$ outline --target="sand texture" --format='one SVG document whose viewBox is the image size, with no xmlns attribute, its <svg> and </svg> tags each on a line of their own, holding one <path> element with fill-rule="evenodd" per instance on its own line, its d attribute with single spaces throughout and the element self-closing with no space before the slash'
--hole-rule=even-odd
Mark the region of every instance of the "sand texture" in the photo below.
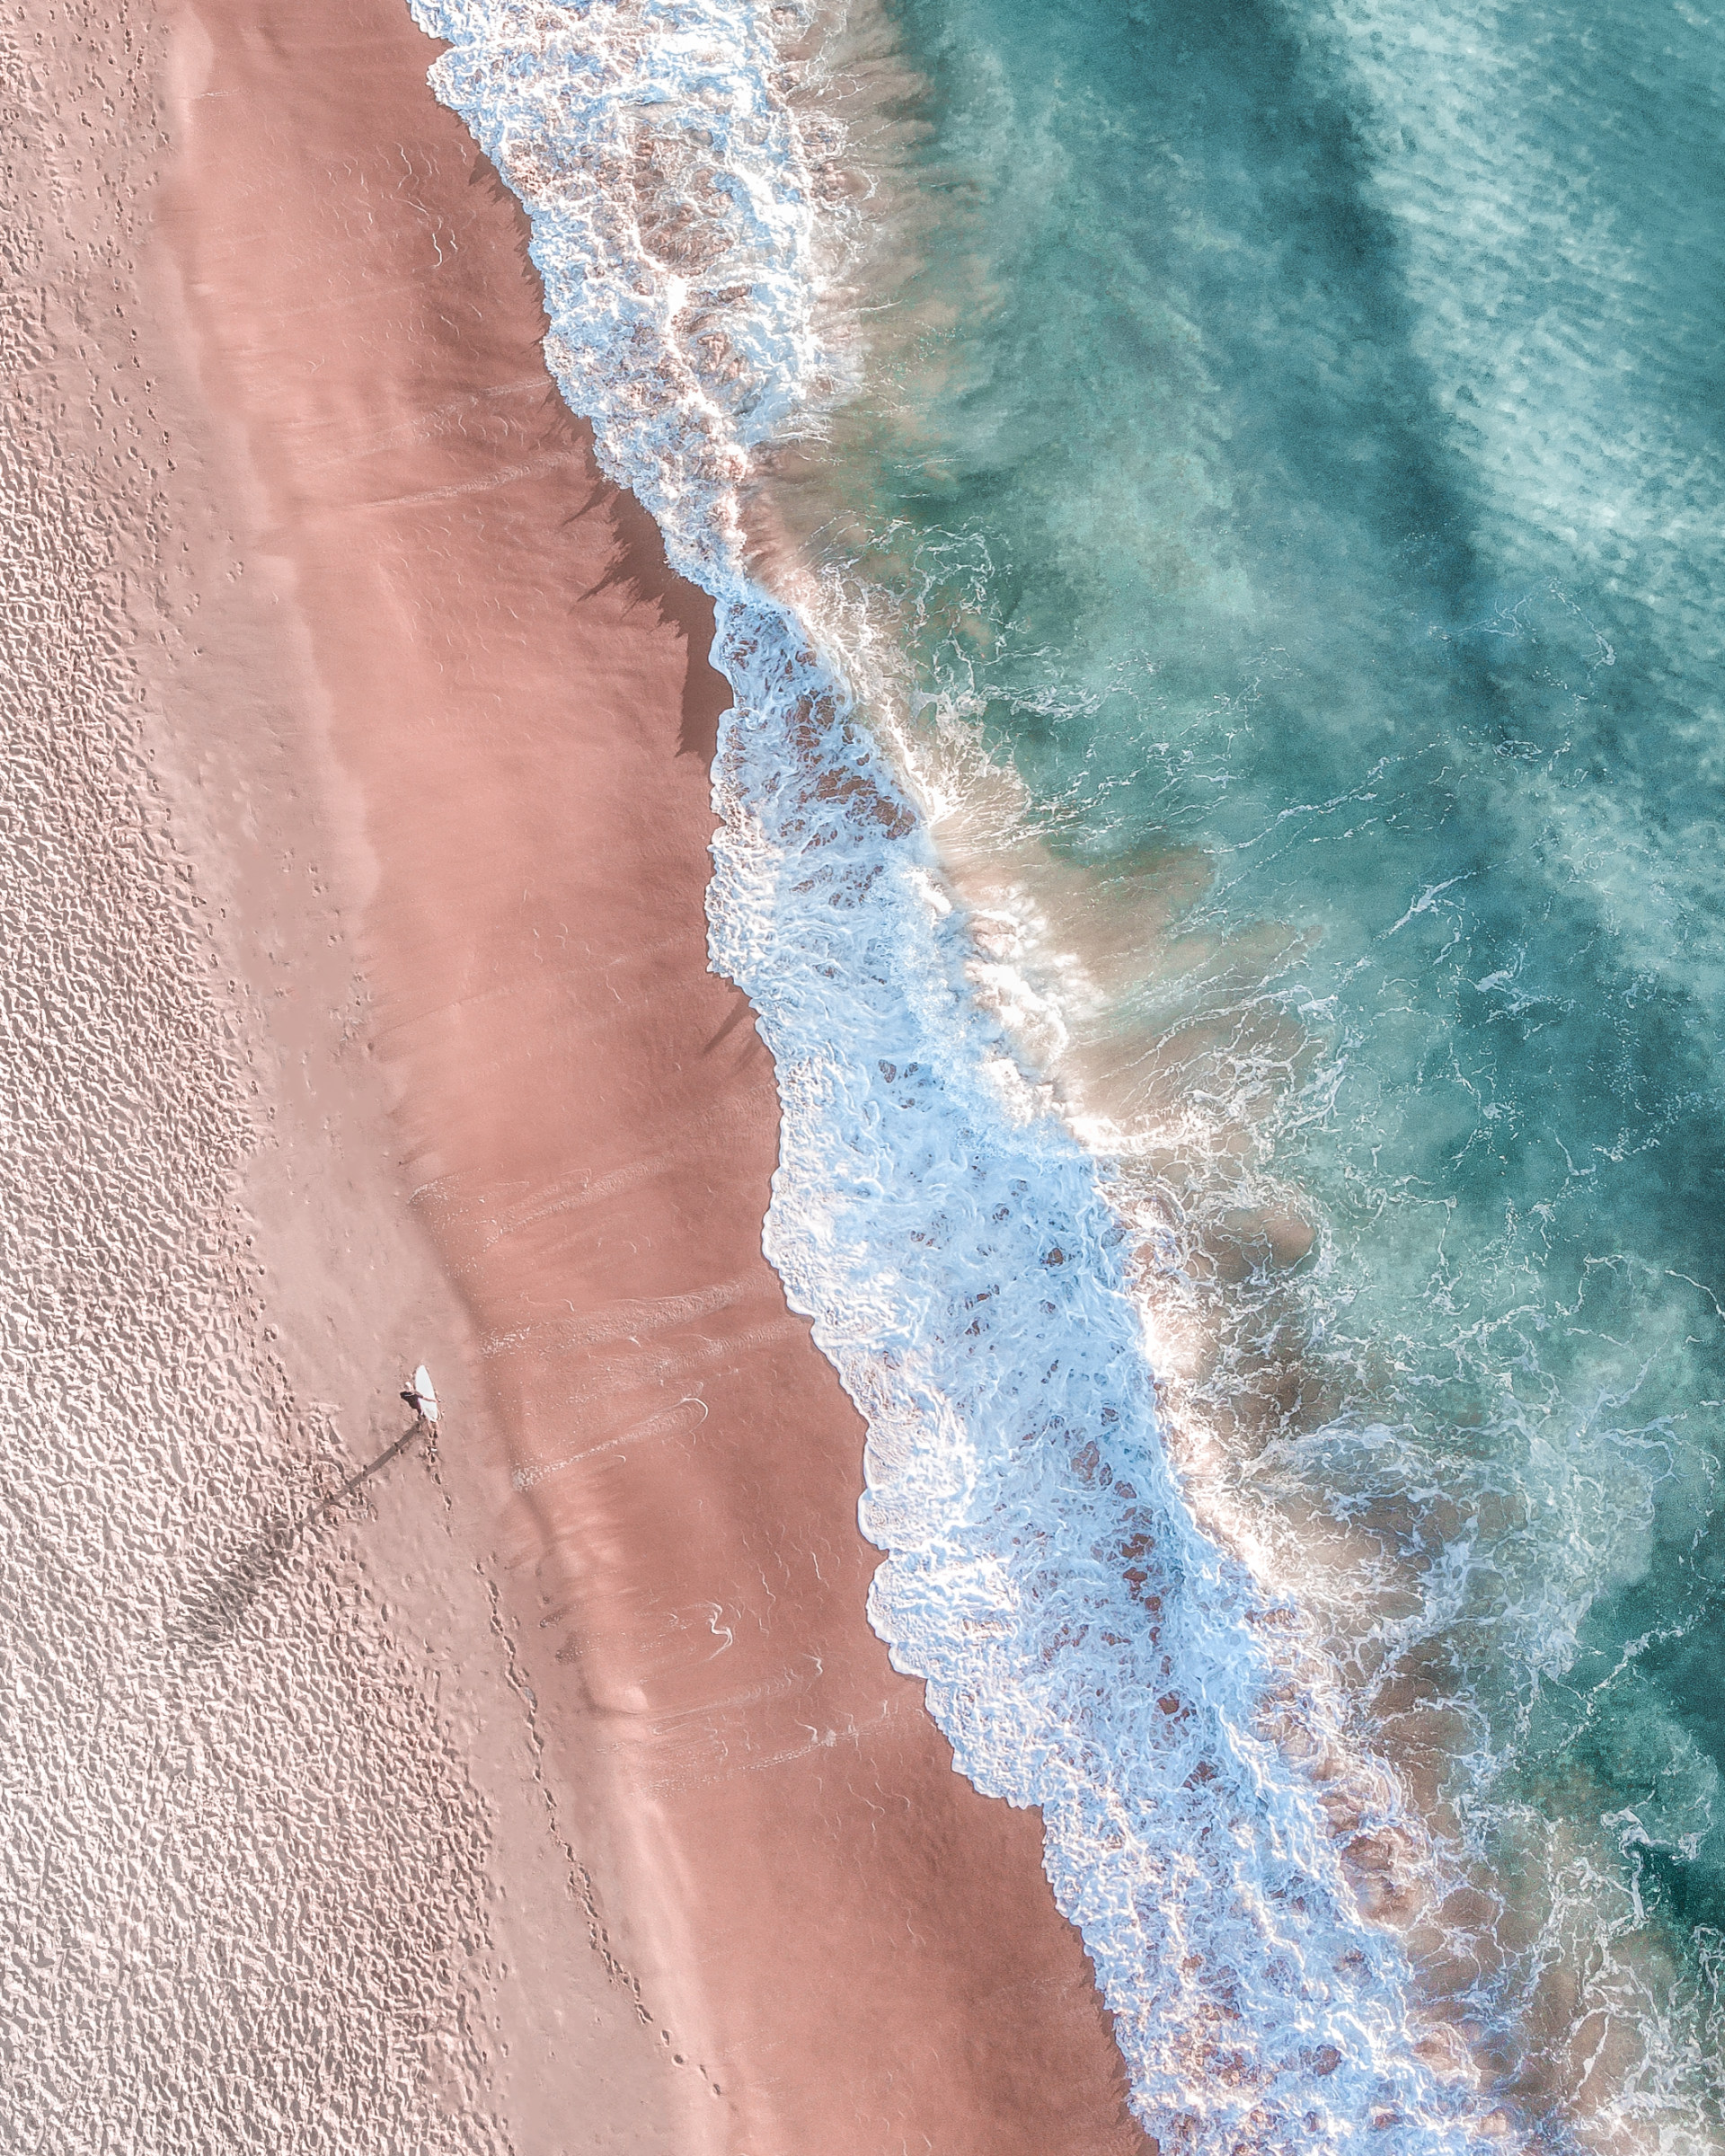
<svg viewBox="0 0 1725 2156">
<path fill-rule="evenodd" d="M 726 692 L 704 658 L 711 611 L 667 571 L 651 522 L 606 483 L 543 370 L 539 302 L 518 208 L 423 82 L 433 50 L 396 0 L 220 0 L 116 27 L 95 9 L 35 1 L 9 23 L 6 528 L 7 1142 L 21 1194 L 9 1214 L 0 1533 L 8 1768 L 17 2146 L 360 2152 L 636 2150 L 1084 2156 L 1142 2146 L 1087 1962 L 1041 1878 L 1039 1822 L 977 1796 L 865 1621 L 860 1425 L 759 1251 L 777 1128 L 772 1070 L 742 999 L 704 969 L 708 761 Z M 449 1403 L 438 1456 L 409 1455 L 337 1515 L 290 1533 L 318 1496 L 403 1427 L 396 1386 L 425 1354 Z"/>
</svg>

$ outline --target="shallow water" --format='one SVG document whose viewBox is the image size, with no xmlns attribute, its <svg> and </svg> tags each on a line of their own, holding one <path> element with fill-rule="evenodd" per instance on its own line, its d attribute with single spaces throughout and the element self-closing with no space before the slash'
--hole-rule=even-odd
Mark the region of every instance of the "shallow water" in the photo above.
<svg viewBox="0 0 1725 2156">
<path fill-rule="evenodd" d="M 428 0 L 420 14 L 457 45 L 438 78 L 528 206 L 553 320 L 553 367 L 688 570 L 714 590 L 739 708 L 720 757 L 714 962 L 748 985 L 779 1062 L 787 1128 L 768 1249 L 872 1423 L 868 1531 L 888 1550 L 875 1616 L 979 1784 L 1045 1807 L 1051 1878 L 1097 1956 L 1146 2124 L 1167 2145 L 1439 2148 L 1476 2134 L 1682 2149 L 1716 2146 L 1725 1881 L 1725 1545 L 1714 1525 L 1724 1352 L 1717 1211 L 1725 1158 L 1712 1019 L 1722 983 L 1716 635 L 1721 39 L 1696 11 L 1606 5 L 1449 10 L 905 0 L 824 45 L 778 15 L 686 2 L 575 9 Z"/>
</svg>

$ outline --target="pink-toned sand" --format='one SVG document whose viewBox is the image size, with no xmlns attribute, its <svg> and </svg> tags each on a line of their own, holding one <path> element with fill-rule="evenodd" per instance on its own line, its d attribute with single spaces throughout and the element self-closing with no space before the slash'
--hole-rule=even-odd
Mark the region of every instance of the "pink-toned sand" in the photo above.
<svg viewBox="0 0 1725 2156">
<path fill-rule="evenodd" d="M 855 1529 L 862 1429 L 759 1250 L 777 1127 L 772 1068 L 740 995 L 705 970 L 709 761 L 726 689 L 706 660 L 710 605 L 668 573 L 650 520 L 597 475 L 588 436 L 556 401 L 536 344 L 544 326 L 518 209 L 423 80 L 434 50 L 397 0 L 200 0 L 173 21 L 176 161 L 161 225 L 182 280 L 212 422 L 238 442 L 231 513 L 279 573 L 311 662 L 279 699 L 358 838 L 328 873 L 360 920 L 376 1049 L 420 1205 L 482 1341 L 482 1378 L 510 1448 L 518 1492 L 497 1481 L 515 1593 L 536 1621 L 527 1663 L 550 1781 L 575 1782 L 620 1852 L 608 1919 L 650 2011 L 715 2091 L 699 2142 L 757 2156 L 1096 2156 L 1143 2147 L 1088 1963 L 1041 1875 L 1039 1821 L 978 1796 L 864 1619 L 874 1553 Z"/>
</svg>

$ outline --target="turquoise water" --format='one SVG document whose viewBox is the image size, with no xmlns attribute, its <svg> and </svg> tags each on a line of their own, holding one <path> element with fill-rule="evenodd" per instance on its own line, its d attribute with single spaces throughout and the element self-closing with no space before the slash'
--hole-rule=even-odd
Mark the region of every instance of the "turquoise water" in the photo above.
<svg viewBox="0 0 1725 2156">
<path fill-rule="evenodd" d="M 893 10 L 925 130 L 895 175 L 923 250 L 836 445 L 849 518 L 825 543 L 904 596 L 922 690 L 969 715 L 1026 782 L 1048 849 L 1092 874 L 1086 935 L 1116 945 L 1139 906 L 1143 967 L 1083 1028 L 1115 1125 L 1154 1140 L 1135 1202 L 1174 1223 L 1162 1284 L 1212 1339 L 1185 1402 L 1223 1442 L 1213 1479 L 1266 1544 L 1310 1567 L 1317 1516 L 1352 1524 L 1309 1586 L 1351 1682 L 1359 1727 L 1424 1763 L 1437 1812 L 1511 1908 L 1465 1919 L 1427 1975 L 1475 2020 L 1501 2085 L 1540 2116 L 1576 2096 L 1549 2044 L 1597 2007 L 1650 2035 L 1646 2092 L 1705 2026 L 1725 1924 L 1725 1537 L 1716 1515 L 1725 1292 L 1720 696 L 1721 378 L 1725 364 L 1725 39 L 1695 11 L 1621 4 L 1426 10 L 908 0 Z M 1210 878 L 1167 924 L 1120 868 L 1195 850 Z M 1267 1259 L 1243 1187 L 1291 1200 L 1317 1234 L 1294 1268 Z M 1154 1142 L 1181 1081 L 1202 1082 L 1207 1143 Z"/>
</svg>

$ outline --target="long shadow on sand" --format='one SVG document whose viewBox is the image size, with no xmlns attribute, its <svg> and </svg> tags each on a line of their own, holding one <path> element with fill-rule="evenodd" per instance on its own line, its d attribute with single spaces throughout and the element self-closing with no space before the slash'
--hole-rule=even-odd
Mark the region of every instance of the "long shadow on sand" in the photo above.
<svg viewBox="0 0 1725 2156">
<path fill-rule="evenodd" d="M 413 1426 L 377 1457 L 346 1480 L 336 1490 L 298 1513 L 279 1509 L 212 1576 L 189 1591 L 168 1633 L 169 1640 L 195 1659 L 215 1653 L 232 1637 L 255 1604 L 282 1576 L 301 1540 L 334 1518 L 341 1505 L 425 1433 L 425 1426 L 417 1417 Z"/>
</svg>

